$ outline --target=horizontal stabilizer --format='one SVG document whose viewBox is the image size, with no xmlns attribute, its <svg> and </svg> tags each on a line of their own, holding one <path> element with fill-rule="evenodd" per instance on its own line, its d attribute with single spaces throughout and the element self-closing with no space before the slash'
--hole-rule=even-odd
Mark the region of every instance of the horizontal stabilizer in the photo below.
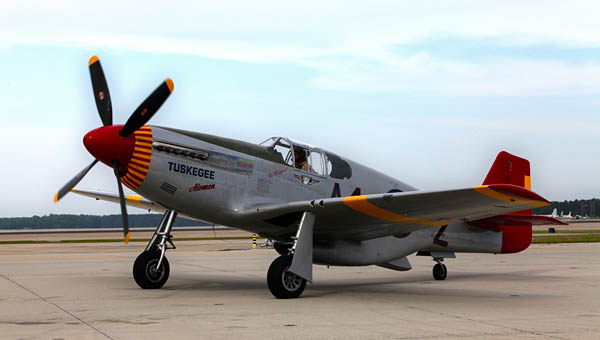
<svg viewBox="0 0 600 340">
<path fill-rule="evenodd" d="M 489 229 L 498 229 L 502 226 L 507 225 L 524 225 L 528 226 L 533 225 L 568 225 L 566 223 L 548 216 L 539 215 L 517 214 L 503 214 L 469 222 L 469 224 Z"/>
</svg>

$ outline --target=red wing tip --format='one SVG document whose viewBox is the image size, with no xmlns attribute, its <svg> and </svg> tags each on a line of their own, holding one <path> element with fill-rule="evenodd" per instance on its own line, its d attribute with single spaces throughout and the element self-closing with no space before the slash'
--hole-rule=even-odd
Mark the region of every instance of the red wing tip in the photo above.
<svg viewBox="0 0 600 340">
<path fill-rule="evenodd" d="M 88 66 L 90 66 L 99 60 L 99 58 L 98 57 L 94 55 L 95 56 L 93 56 L 89 59 Z"/>
</svg>

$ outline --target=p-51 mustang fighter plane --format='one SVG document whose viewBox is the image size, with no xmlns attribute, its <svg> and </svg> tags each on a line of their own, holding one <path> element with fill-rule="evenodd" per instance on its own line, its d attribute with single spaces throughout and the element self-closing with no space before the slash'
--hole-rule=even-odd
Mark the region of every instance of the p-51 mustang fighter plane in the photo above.
<svg viewBox="0 0 600 340">
<path fill-rule="evenodd" d="M 126 205 L 165 213 L 146 249 L 134 261 L 133 276 L 141 288 L 160 288 L 167 282 L 170 270 L 165 250 L 175 248 L 170 238 L 173 222 L 178 214 L 259 234 L 274 241 L 274 247 L 280 255 L 268 268 L 267 281 L 271 293 L 278 298 L 296 298 L 303 292 L 307 281 L 312 282 L 312 264 L 347 266 L 375 265 L 404 272 L 412 268 L 406 256 L 414 253 L 433 257 L 433 277 L 444 281 L 448 272 L 442 260 L 454 257 L 456 252 L 513 253 L 526 249 L 531 242 L 533 224 L 565 224 L 550 217 L 532 215 L 529 209 L 551 204 L 531 190 L 529 161 L 500 151 L 482 186 L 440 191 L 418 191 L 409 185 L 329 151 L 284 137 L 273 137 L 257 145 L 233 139 L 171 128 L 145 125 L 157 111 L 173 90 L 173 82 L 168 78 L 138 107 L 124 125 L 113 125 L 111 102 L 107 84 L 98 58 L 94 56 L 88 61 L 95 101 L 104 126 L 85 134 L 83 144 L 96 159 L 61 188 L 54 198 L 55 202 L 71 191 L 87 196 L 120 203 L 126 243 L 129 238 Z M 80 190 L 73 188 L 99 160 L 112 168 L 117 179 L 119 195 Z M 123 194 L 122 183 L 140 195 L 127 196 Z"/>
</svg>

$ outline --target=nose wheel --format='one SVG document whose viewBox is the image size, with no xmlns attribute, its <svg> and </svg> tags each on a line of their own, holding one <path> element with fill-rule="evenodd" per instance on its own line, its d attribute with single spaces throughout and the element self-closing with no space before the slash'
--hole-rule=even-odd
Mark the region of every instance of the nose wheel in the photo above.
<svg viewBox="0 0 600 340">
<path fill-rule="evenodd" d="M 136 282 L 142 289 L 156 289 L 160 288 L 167 282 L 170 271 L 170 265 L 165 255 L 167 250 L 176 248 L 172 241 L 170 232 L 173 226 L 177 213 L 173 210 L 169 210 L 165 212 L 160 223 L 157 227 L 153 236 L 146 248 L 135 260 L 133 268 L 133 275 Z"/>
<path fill-rule="evenodd" d="M 157 289 L 162 287 L 167 282 L 170 272 L 170 266 L 166 257 L 163 257 L 161 262 L 161 253 L 154 251 L 145 251 L 137 257 L 133 267 L 133 275 L 136 282 L 141 288 L 148 289 Z"/>
<path fill-rule="evenodd" d="M 447 269 L 445 265 L 440 261 L 435 261 L 438 263 L 434 265 L 433 270 L 433 276 L 435 280 L 445 280 L 447 275 Z"/>
<path fill-rule="evenodd" d="M 275 259 L 269 267 L 267 275 L 267 281 L 269 289 L 276 298 L 283 299 L 297 298 L 301 295 L 306 285 L 306 280 L 299 276 L 293 273 L 288 271 L 292 263 L 292 255 L 284 255 Z"/>
</svg>

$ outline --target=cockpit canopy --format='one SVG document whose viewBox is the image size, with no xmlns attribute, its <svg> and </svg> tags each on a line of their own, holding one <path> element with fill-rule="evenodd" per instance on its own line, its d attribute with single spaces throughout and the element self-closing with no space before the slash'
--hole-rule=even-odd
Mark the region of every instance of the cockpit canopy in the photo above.
<svg viewBox="0 0 600 340">
<path fill-rule="evenodd" d="M 272 137 L 259 144 L 270 150 L 278 160 L 282 163 L 300 170 L 323 176 L 327 176 L 339 179 L 349 179 L 352 175 L 352 170 L 349 164 L 339 156 L 330 152 L 321 149 L 286 137 Z"/>
</svg>

